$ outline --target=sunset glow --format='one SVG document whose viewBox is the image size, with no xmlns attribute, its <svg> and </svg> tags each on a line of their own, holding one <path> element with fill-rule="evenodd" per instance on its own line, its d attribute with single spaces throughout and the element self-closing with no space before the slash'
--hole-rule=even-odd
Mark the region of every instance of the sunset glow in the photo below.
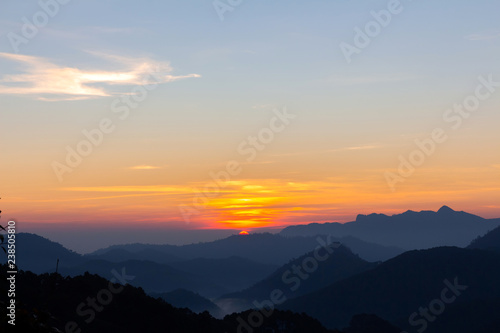
<svg viewBox="0 0 500 333">
<path fill-rule="evenodd" d="M 292 6 L 262 3 L 239 7 L 222 23 L 209 4 L 195 11 L 188 2 L 178 2 L 176 10 L 187 13 L 181 21 L 168 5 L 158 4 L 157 16 L 144 13 L 142 4 L 126 1 L 127 16 L 118 22 L 107 10 L 92 14 L 86 24 L 76 19 L 89 8 L 86 1 L 64 7 L 64 13 L 26 45 L 20 44 L 16 53 L 6 37 L 0 44 L 0 83 L 2 162 L 0 168 L 4 217 L 32 223 L 70 224 L 81 223 L 111 227 L 128 226 L 169 229 L 219 229 L 252 230 L 260 228 L 277 228 L 300 223 L 355 220 L 357 214 L 384 213 L 389 215 L 411 210 L 436 210 L 444 204 L 488 218 L 500 217 L 500 138 L 498 134 L 500 99 L 497 36 L 486 29 L 465 29 L 444 5 L 433 5 L 432 12 L 446 17 L 446 23 L 434 21 L 424 30 L 418 13 L 430 10 L 429 4 L 414 4 L 416 12 L 399 21 L 348 63 L 338 45 L 352 37 L 354 22 L 362 21 L 369 11 L 353 3 L 296 4 Z M 435 62 L 422 62 L 422 50 L 437 50 Z M 6 6 L 20 17 L 27 16 L 14 2 Z M 21 34 L 22 22 L 12 23 L 9 17 L 7 25 Z M 471 4 L 460 3 L 463 13 L 478 9 Z M 479 100 L 471 112 L 467 102 Z M 342 12 L 356 13 L 352 18 L 343 17 Z M 420 36 L 418 44 L 406 36 Z M 256 13 L 267 13 L 263 22 Z M 442 37 L 451 42 L 444 49 Z M 276 20 L 284 15 L 290 19 L 283 22 Z"/>
</svg>

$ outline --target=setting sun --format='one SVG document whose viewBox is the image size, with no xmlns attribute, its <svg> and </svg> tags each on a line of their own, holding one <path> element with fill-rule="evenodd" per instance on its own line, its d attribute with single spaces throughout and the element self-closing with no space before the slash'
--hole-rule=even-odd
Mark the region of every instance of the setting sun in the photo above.
<svg viewBox="0 0 500 333">
<path fill-rule="evenodd" d="M 241 235 L 249 235 L 249 232 L 245 231 L 242 231 L 238 234 Z"/>
</svg>

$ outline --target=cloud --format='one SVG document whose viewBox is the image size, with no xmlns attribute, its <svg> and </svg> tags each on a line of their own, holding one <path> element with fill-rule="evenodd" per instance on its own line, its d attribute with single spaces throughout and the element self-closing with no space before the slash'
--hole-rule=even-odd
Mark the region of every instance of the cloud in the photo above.
<svg viewBox="0 0 500 333">
<path fill-rule="evenodd" d="M 192 193 L 192 189 L 187 187 L 178 186 L 156 185 L 148 185 L 144 186 L 100 186 L 78 187 L 62 188 L 61 190 L 65 191 L 82 192 L 114 192 L 118 193 L 127 192 L 137 192 L 135 193 L 144 192 L 148 192 L 155 193 L 153 192 L 170 193 Z"/>
<path fill-rule="evenodd" d="M 270 155 L 275 157 L 294 156 L 306 155 L 317 154 L 321 154 L 337 152 L 352 151 L 365 150 L 369 150 L 383 148 L 384 146 L 380 144 L 371 144 L 367 145 L 351 146 L 332 149 L 324 150 L 313 150 L 297 152 L 290 153 L 276 154 Z"/>
<path fill-rule="evenodd" d="M 160 169 L 163 167 L 157 166 L 143 165 L 139 165 L 137 166 L 130 167 L 127 169 L 134 170 L 147 170 Z"/>
<path fill-rule="evenodd" d="M 159 84 L 171 82 L 182 79 L 200 77 L 197 73 L 180 76 L 175 76 L 170 74 L 173 70 L 169 63 L 156 61 L 146 58 L 130 58 L 97 52 L 87 51 L 92 55 L 111 63 L 120 69 L 115 70 L 83 69 L 75 67 L 69 67 L 58 65 L 46 59 L 39 57 L 0 52 L 0 57 L 20 64 L 23 70 L 21 73 L 4 75 L 0 78 L 0 94 L 23 95 L 31 95 L 40 100 L 46 101 L 77 100 L 100 97 L 105 97 L 120 94 L 116 86 L 131 86 L 155 83 Z"/>
<path fill-rule="evenodd" d="M 377 149 L 383 147 L 380 145 L 363 145 L 361 146 L 354 146 L 346 147 L 330 150 L 326 151 L 329 152 L 336 152 L 345 151 L 362 150 L 366 150 Z"/>
</svg>

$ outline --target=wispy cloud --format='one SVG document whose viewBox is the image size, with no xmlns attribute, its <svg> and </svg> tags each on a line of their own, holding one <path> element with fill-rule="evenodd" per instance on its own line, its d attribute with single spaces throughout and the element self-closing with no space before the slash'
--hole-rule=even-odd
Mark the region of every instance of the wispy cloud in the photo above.
<svg viewBox="0 0 500 333">
<path fill-rule="evenodd" d="M 364 150 L 368 150 L 382 148 L 382 146 L 380 145 L 375 144 L 373 145 L 369 145 L 353 146 L 340 148 L 336 149 L 329 150 L 326 152 L 336 152 L 347 151 Z"/>
<path fill-rule="evenodd" d="M 119 193 L 128 192 L 147 192 L 180 193 L 192 193 L 192 189 L 187 187 L 179 186 L 155 185 L 148 185 L 146 186 L 98 186 L 80 187 L 62 188 L 61 190 L 65 191 L 82 192 L 115 192 Z"/>
<path fill-rule="evenodd" d="M 384 146 L 380 144 L 370 144 L 368 145 L 351 146 L 332 149 L 324 150 L 315 150 L 298 152 L 278 154 L 270 155 L 275 157 L 292 156 L 308 155 L 315 154 L 320 154 L 340 152 L 348 151 L 369 150 L 383 148 Z"/>
<path fill-rule="evenodd" d="M 159 166 L 143 165 L 139 165 L 137 166 L 133 166 L 128 168 L 128 169 L 133 170 L 150 170 L 159 169 L 163 168 Z"/>
<path fill-rule="evenodd" d="M 465 39 L 473 41 L 486 40 L 488 40 L 500 38 L 500 32 L 495 32 L 497 33 L 483 34 L 472 34 L 464 36 Z"/>
<path fill-rule="evenodd" d="M 4 75 L 0 79 L 0 94 L 23 95 L 30 95 L 40 100 L 48 101 L 67 100 L 76 100 L 116 95 L 120 93 L 113 87 L 118 85 L 125 86 L 141 85 L 153 82 L 159 84 L 171 82 L 182 79 L 200 77 L 198 74 L 192 74 L 177 76 L 170 74 L 173 70 L 169 62 L 154 61 L 148 58 L 131 58 L 96 52 L 87 52 L 111 63 L 120 69 L 112 70 L 86 69 L 58 65 L 44 58 L 38 57 L 0 52 L 0 57 L 21 64 L 22 73 Z"/>
</svg>

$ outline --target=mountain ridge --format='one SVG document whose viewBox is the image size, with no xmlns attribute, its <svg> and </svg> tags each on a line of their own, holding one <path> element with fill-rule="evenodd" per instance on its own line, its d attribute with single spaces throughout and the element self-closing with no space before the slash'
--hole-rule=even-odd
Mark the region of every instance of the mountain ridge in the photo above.
<svg viewBox="0 0 500 333">
<path fill-rule="evenodd" d="M 464 247 L 468 245 L 473 238 L 483 235 L 490 230 L 500 225 L 500 219 L 487 219 L 462 211 L 456 211 L 445 205 L 436 212 L 425 210 L 418 212 L 408 210 L 399 214 L 389 215 L 373 213 L 368 215 L 358 214 L 355 221 L 343 223 L 334 222 L 307 224 L 286 227 L 279 234 L 289 236 L 321 234 L 330 234 L 338 237 L 351 236 L 369 242 L 387 246 L 394 246 L 408 250 L 430 248 L 437 246 L 455 246 Z M 453 232 L 449 232 L 452 227 Z"/>
</svg>

